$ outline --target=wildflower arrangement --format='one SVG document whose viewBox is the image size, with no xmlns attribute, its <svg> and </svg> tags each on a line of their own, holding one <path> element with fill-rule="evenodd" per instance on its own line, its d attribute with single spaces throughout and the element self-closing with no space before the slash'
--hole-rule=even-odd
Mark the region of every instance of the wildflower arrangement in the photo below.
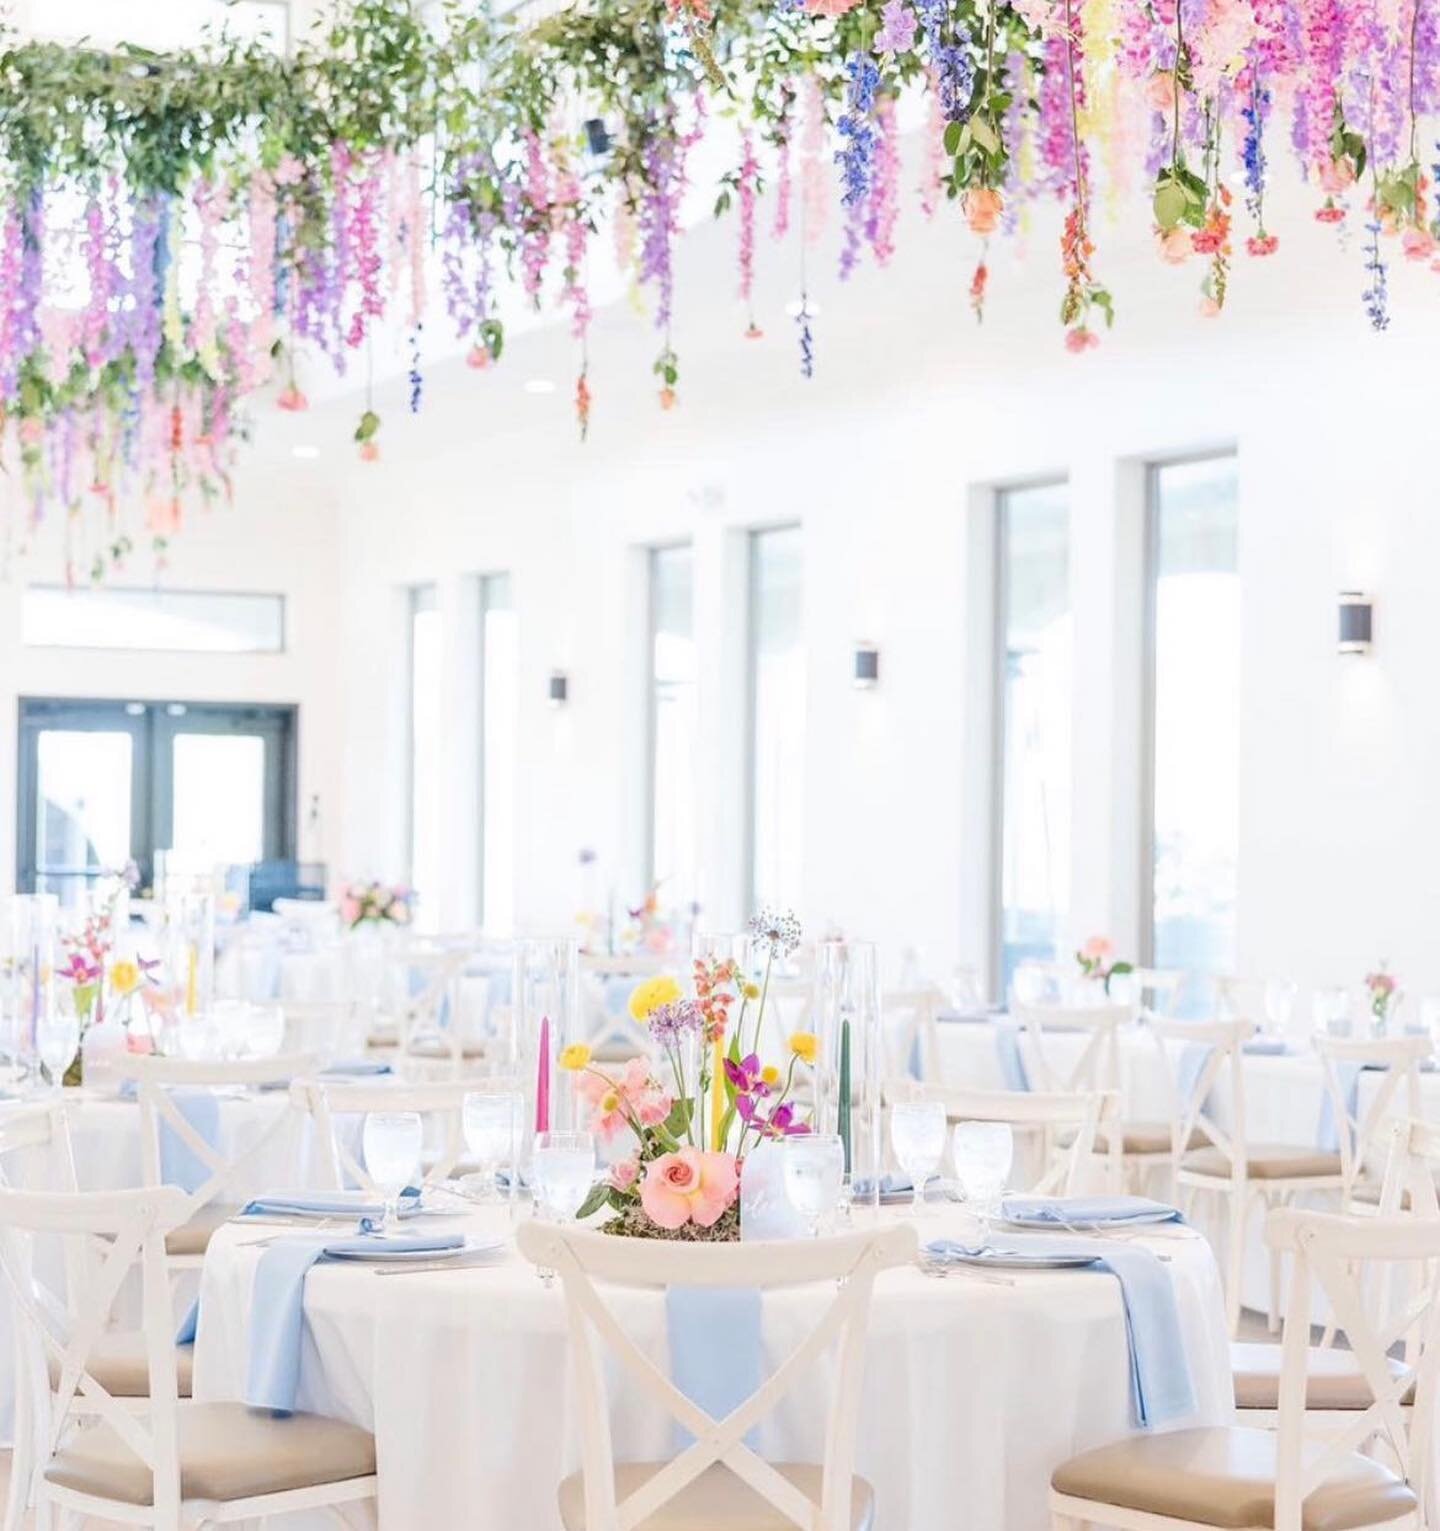
<svg viewBox="0 0 1440 1531">
<path fill-rule="evenodd" d="M 364 924 L 409 926 L 413 918 L 414 891 L 405 885 L 386 885 L 374 880 L 368 883 L 351 883 L 344 888 L 340 903 L 341 918 L 346 927 L 353 930 Z"/>
<path fill-rule="evenodd" d="M 751 921 L 750 931 L 765 959 L 759 983 L 743 973 L 733 958 L 695 960 L 691 976 L 692 995 L 670 974 L 644 980 L 631 993 L 628 1013 L 649 1036 L 651 1056 L 633 1058 L 620 1067 L 602 1066 L 583 1042 L 563 1049 L 559 1066 L 572 1074 L 591 1129 L 606 1142 L 627 1131 L 634 1137 L 634 1151 L 612 1165 L 607 1181 L 595 1190 L 580 1211 L 583 1218 L 607 1206 L 615 1215 L 604 1225 L 607 1231 L 633 1236 L 723 1240 L 738 1238 L 740 1177 L 746 1152 L 760 1141 L 810 1132 L 801 1086 L 817 1061 L 818 1043 L 812 1032 L 795 1032 L 787 1039 L 784 1063 L 762 1063 L 760 1052 L 772 968 L 798 945 L 800 928 L 793 915 L 764 912 Z"/>
<path fill-rule="evenodd" d="M 1075 954 L 1083 978 L 1102 982 L 1107 996 L 1110 991 L 1110 982 L 1113 977 L 1135 971 L 1132 962 L 1115 960 L 1115 946 L 1109 938 L 1102 936 L 1091 936 Z"/>
</svg>

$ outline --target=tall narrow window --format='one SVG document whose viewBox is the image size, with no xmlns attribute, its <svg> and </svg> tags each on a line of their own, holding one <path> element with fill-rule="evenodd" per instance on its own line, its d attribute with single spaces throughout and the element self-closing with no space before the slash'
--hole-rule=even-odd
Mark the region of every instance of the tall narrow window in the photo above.
<svg viewBox="0 0 1440 1531">
<path fill-rule="evenodd" d="M 1236 947 L 1241 610 L 1237 549 L 1237 472 L 1233 456 L 1153 466 L 1150 473 L 1148 557 L 1151 599 L 1149 713 L 1151 736 L 1151 786 L 1150 845 L 1151 903 L 1150 958 L 1157 967 L 1233 972 Z"/>
<path fill-rule="evenodd" d="M 414 586 L 410 592 L 410 809 L 409 879 L 417 894 L 417 924 L 426 929 L 437 929 L 442 920 L 440 911 L 443 828 L 441 762 L 443 704 L 441 618 L 435 585 Z"/>
<path fill-rule="evenodd" d="M 693 551 L 689 545 L 651 549 L 649 556 L 650 665 L 650 773 L 649 876 L 664 908 L 682 913 L 695 898 L 697 825 L 696 762 L 698 722 L 693 603 Z"/>
<path fill-rule="evenodd" d="M 509 575 L 495 574 L 481 577 L 481 799 L 481 922 L 489 936 L 509 936 L 514 930 L 516 776 L 518 753 L 518 633 Z"/>
<path fill-rule="evenodd" d="M 1052 484 L 1001 491 L 997 511 L 997 752 L 999 765 L 997 971 L 999 995 L 1007 994 L 1015 967 L 1023 961 L 1056 957 L 1067 911 L 1070 876 L 1072 649 L 1072 613 L 1069 576 L 1069 511 L 1066 485 Z"/>
<path fill-rule="evenodd" d="M 771 904 L 798 908 L 802 895 L 805 707 L 806 697 L 803 636 L 802 529 L 793 526 L 752 532 L 749 544 L 751 760 L 749 815 L 749 889 L 752 905 Z"/>
</svg>

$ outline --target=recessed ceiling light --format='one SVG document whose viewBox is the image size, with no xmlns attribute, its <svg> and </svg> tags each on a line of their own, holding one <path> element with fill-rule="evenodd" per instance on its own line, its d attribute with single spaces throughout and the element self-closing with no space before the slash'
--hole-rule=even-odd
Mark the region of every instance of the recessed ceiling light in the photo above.
<svg viewBox="0 0 1440 1531">
<path fill-rule="evenodd" d="M 523 385 L 524 391 L 530 394 L 537 395 L 552 394 L 556 389 L 556 385 L 553 380 L 545 378 L 533 378 L 526 381 Z"/>
<path fill-rule="evenodd" d="M 320 448 L 314 445 L 300 444 L 292 447 L 292 455 L 298 459 L 310 460 L 320 458 Z"/>
<path fill-rule="evenodd" d="M 821 306 L 812 298 L 808 297 L 803 299 L 798 298 L 786 304 L 785 313 L 793 319 L 798 319 L 804 311 L 810 318 L 818 318 L 821 313 Z"/>
</svg>

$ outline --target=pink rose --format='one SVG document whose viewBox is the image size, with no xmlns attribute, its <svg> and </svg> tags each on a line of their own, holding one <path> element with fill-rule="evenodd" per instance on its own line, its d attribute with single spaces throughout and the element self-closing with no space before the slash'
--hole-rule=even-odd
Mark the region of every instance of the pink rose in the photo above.
<svg viewBox="0 0 1440 1531">
<path fill-rule="evenodd" d="M 1178 265 L 1187 261 L 1194 249 L 1191 238 L 1187 231 L 1179 227 L 1175 227 L 1163 232 L 1157 231 L 1157 248 L 1161 259 L 1168 264 Z"/>
<path fill-rule="evenodd" d="M 632 1157 L 619 1161 L 611 1167 L 609 1174 L 610 1185 L 616 1190 L 623 1192 L 629 1190 L 634 1184 L 639 1175 L 640 1170 L 639 1161 Z"/>
<path fill-rule="evenodd" d="M 1174 110 L 1176 98 L 1175 76 L 1173 72 L 1161 70 L 1152 75 L 1146 84 L 1144 94 L 1148 105 L 1155 111 L 1164 115 L 1170 115 Z"/>
<path fill-rule="evenodd" d="M 1083 325 L 1066 330 L 1065 343 L 1066 350 L 1074 354 L 1079 354 L 1099 345 L 1099 337 Z"/>
<path fill-rule="evenodd" d="M 692 1221 L 703 1228 L 713 1226 L 734 1201 L 738 1190 L 738 1174 L 734 1156 L 720 1152 L 705 1152 L 688 1147 L 653 1160 L 647 1168 L 641 1191 L 642 1204 L 647 1215 L 660 1227 L 671 1230 L 677 1229 Z"/>
<path fill-rule="evenodd" d="M 1425 230 L 1417 229 L 1408 229 L 1402 237 L 1402 248 L 1407 259 L 1418 261 L 1429 260 L 1435 251 L 1436 245 L 1434 238 Z"/>
<path fill-rule="evenodd" d="M 1092 936 L 1082 946 L 1080 955 L 1084 961 L 1100 963 L 1108 960 L 1114 953 L 1113 943 L 1107 938 L 1103 936 Z"/>
<path fill-rule="evenodd" d="M 1214 318 L 1219 316 L 1222 310 L 1218 301 L 1212 296 L 1204 295 L 1198 305 L 1200 316 L 1208 318 Z"/>
</svg>

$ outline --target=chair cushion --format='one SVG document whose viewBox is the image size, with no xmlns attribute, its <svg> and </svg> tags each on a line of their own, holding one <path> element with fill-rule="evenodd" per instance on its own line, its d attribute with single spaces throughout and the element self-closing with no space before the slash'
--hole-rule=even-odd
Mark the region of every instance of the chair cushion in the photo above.
<svg viewBox="0 0 1440 1531">
<path fill-rule="evenodd" d="M 1248 1177 L 1253 1180 L 1279 1180 L 1318 1177 L 1339 1177 L 1342 1172 L 1340 1154 L 1320 1152 L 1301 1145 L 1250 1145 L 1247 1155 Z M 1188 1153 L 1182 1159 L 1180 1169 L 1228 1179 L 1232 1172 L 1230 1161 L 1219 1149 L 1212 1146 Z"/>
<path fill-rule="evenodd" d="M 1218 1427 L 1132 1437 L 1070 1459 L 1052 1473 L 1052 1487 L 1061 1494 L 1102 1504 L 1224 1528 L 1265 1528 L 1274 1526 L 1276 1434 L 1268 1430 Z M 1390 1521 L 1416 1512 L 1419 1500 L 1406 1483 L 1382 1464 L 1351 1452 L 1343 1457 L 1334 1472 L 1306 1498 L 1302 1507 L 1303 1531 L 1345 1531 Z"/>
<path fill-rule="evenodd" d="M 205 1205 L 195 1216 L 166 1235 L 166 1253 L 175 1256 L 204 1255 L 214 1233 L 239 1212 L 237 1205 L 222 1205 L 212 1202 Z"/>
<path fill-rule="evenodd" d="M 1311 1348 L 1307 1359 L 1306 1408 L 1320 1410 L 1363 1410 L 1374 1401 L 1372 1390 L 1352 1351 L 1331 1348 Z M 1242 1409 L 1277 1410 L 1282 1347 L 1278 1344 L 1236 1343 L 1231 1345 L 1236 1407 Z M 1392 1376 L 1400 1377 L 1408 1371 L 1401 1363 L 1391 1358 L 1388 1363 Z M 1401 1401 L 1413 1403 L 1414 1380 Z"/>
<path fill-rule="evenodd" d="M 87 1366 L 92 1378 L 116 1398 L 149 1398 L 149 1377 L 144 1335 L 139 1331 L 117 1331 L 103 1334 L 96 1340 L 87 1359 Z M 175 1346 L 178 1394 L 181 1398 L 190 1398 L 192 1390 L 194 1345 Z M 51 1389 L 59 1386 L 61 1369 L 59 1359 L 50 1354 L 48 1361 Z"/>
<path fill-rule="evenodd" d="M 1167 1154 L 1171 1151 L 1171 1130 L 1168 1124 L 1160 1122 L 1136 1122 L 1122 1124 L 1121 1152 L 1126 1155 L 1144 1155 Z M 1108 1126 L 1100 1126 L 1095 1132 L 1095 1145 L 1098 1152 L 1108 1152 L 1110 1145 Z M 1199 1127 L 1194 1127 L 1187 1148 L 1198 1149 L 1206 1145 L 1209 1141 Z M 1067 1147 L 1074 1141 L 1076 1133 L 1068 1130 L 1059 1140 L 1062 1146 Z"/>
<path fill-rule="evenodd" d="M 177 1412 L 182 1500 L 207 1499 L 222 1502 L 373 1475 L 376 1462 L 374 1436 L 357 1426 L 316 1415 L 300 1414 L 280 1417 L 236 1403 L 188 1403 Z M 153 1502 L 153 1474 L 106 1422 L 80 1432 L 54 1455 L 43 1476 L 58 1486 L 128 1504 L 147 1506 Z"/>
<path fill-rule="evenodd" d="M 651 1515 L 637 1523 L 636 1531 L 795 1531 L 794 1523 L 724 1465 L 716 1463 Z M 564 1479 L 559 1488 L 559 1509 L 565 1531 L 586 1531 L 583 1474 L 575 1473 Z M 660 1462 L 615 1464 L 615 1489 L 617 1500 L 621 1502 L 669 1464 Z M 822 1468 L 811 1464 L 774 1463 L 774 1468 L 818 1505 L 821 1491 Z M 852 1479 L 851 1531 L 872 1531 L 874 1509 L 873 1488 L 858 1475 Z"/>
</svg>

